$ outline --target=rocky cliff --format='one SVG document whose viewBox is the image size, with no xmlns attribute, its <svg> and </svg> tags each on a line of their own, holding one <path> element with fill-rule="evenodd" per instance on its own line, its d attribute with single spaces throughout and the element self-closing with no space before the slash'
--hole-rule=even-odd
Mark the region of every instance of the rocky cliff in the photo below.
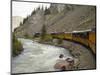
<svg viewBox="0 0 100 75">
<path fill-rule="evenodd" d="M 51 4 L 51 6 L 50 7 L 45 9 L 45 10 L 41 8 L 38 8 L 32 12 L 32 14 L 28 16 L 28 17 L 24 19 L 22 24 L 17 28 L 16 27 L 15 32 L 17 37 L 22 37 L 27 34 L 27 35 L 31 36 L 38 32 L 40 33 L 41 31 L 42 26 L 45 25 L 48 33 L 57 32 L 69 32 L 79 30 L 83 30 L 95 28 L 95 23 L 96 11 L 95 13 L 96 9 L 95 6 L 89 6 L 79 5 L 61 4 Z"/>
</svg>

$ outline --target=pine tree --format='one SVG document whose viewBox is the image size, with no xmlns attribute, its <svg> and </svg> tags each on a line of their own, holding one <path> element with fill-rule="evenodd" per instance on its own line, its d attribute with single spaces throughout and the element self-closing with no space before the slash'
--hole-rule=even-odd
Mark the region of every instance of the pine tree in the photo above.
<svg viewBox="0 0 100 75">
<path fill-rule="evenodd" d="M 29 16 L 27 16 L 27 17 L 23 19 L 23 24 L 28 20 Z"/>
<path fill-rule="evenodd" d="M 21 27 L 23 25 L 21 21 L 20 24 Z"/>
<path fill-rule="evenodd" d="M 49 8 L 46 7 L 45 9 L 45 13 L 43 14 L 47 15 L 51 13 L 50 12 Z"/>
<path fill-rule="evenodd" d="M 46 34 L 46 27 L 47 26 L 43 25 L 41 31 L 41 40 L 45 40 Z"/>
<path fill-rule="evenodd" d="M 36 13 L 35 9 L 31 14 L 32 15 L 36 14 Z"/>
</svg>

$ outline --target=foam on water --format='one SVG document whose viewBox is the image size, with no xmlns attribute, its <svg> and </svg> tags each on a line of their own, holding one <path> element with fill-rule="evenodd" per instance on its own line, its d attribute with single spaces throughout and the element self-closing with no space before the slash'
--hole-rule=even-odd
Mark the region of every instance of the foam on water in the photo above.
<svg viewBox="0 0 100 75">
<path fill-rule="evenodd" d="M 65 49 L 60 47 L 57 47 L 49 45 L 42 44 L 35 42 L 31 40 L 25 39 L 19 39 L 23 45 L 24 49 L 24 51 L 18 56 L 13 58 L 12 61 L 12 73 L 25 73 L 29 72 L 27 73 L 32 72 L 41 72 L 52 71 L 56 71 L 53 67 L 56 62 L 56 61 L 59 57 L 60 54 L 64 54 L 65 58 L 70 57 L 71 57 L 71 56 L 68 50 Z"/>
</svg>

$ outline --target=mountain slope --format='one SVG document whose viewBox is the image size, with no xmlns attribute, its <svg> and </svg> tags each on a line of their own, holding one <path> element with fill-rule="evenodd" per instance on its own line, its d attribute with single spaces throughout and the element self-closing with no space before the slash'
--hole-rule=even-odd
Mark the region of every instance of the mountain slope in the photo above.
<svg viewBox="0 0 100 75">
<path fill-rule="evenodd" d="M 71 5 L 68 4 L 68 5 L 51 4 L 51 6 L 52 7 L 48 8 L 47 12 L 49 12 L 49 13 L 45 15 L 45 10 L 41 9 L 38 8 L 34 13 L 35 14 L 32 14 L 26 18 L 24 23 L 22 24 L 24 25 L 19 26 L 16 30 L 15 32 L 17 37 L 24 37 L 25 34 L 26 36 L 26 34 L 30 36 L 34 36 L 32 35 L 38 32 L 39 32 L 40 34 L 41 30 L 42 27 L 45 23 L 46 27 L 48 33 L 55 32 L 70 32 L 80 30 L 85 30 L 95 28 L 95 17 L 96 17 L 95 13 L 96 15 L 95 10 L 95 6 L 91 6 Z M 57 8 L 60 7 L 59 9 Z"/>
</svg>

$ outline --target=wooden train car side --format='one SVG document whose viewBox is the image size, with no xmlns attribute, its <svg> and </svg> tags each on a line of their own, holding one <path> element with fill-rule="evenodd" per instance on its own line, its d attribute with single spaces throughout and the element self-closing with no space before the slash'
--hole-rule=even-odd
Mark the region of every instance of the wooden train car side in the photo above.
<svg viewBox="0 0 100 75">
<path fill-rule="evenodd" d="M 57 33 L 56 35 L 56 33 L 52 35 L 54 38 L 62 39 L 71 40 L 82 44 L 86 46 L 91 48 L 92 51 L 95 55 L 96 52 L 95 47 L 96 41 L 95 40 L 96 36 L 95 31 L 89 31 L 91 30 L 87 31 L 81 31 L 68 33 Z"/>
<path fill-rule="evenodd" d="M 89 32 L 89 41 L 88 39 L 89 47 L 94 51 L 92 52 L 96 54 L 96 36 L 95 32 Z"/>
<path fill-rule="evenodd" d="M 95 38 L 95 32 L 89 31 L 90 32 L 77 33 L 78 34 L 75 33 L 73 34 L 72 39 L 73 40 L 83 44 L 86 46 L 90 47 L 94 54 L 96 53 L 95 46 L 96 43 Z M 81 34 L 81 35 L 80 36 L 80 34 Z M 76 35 L 78 36 L 75 36 Z"/>
</svg>

